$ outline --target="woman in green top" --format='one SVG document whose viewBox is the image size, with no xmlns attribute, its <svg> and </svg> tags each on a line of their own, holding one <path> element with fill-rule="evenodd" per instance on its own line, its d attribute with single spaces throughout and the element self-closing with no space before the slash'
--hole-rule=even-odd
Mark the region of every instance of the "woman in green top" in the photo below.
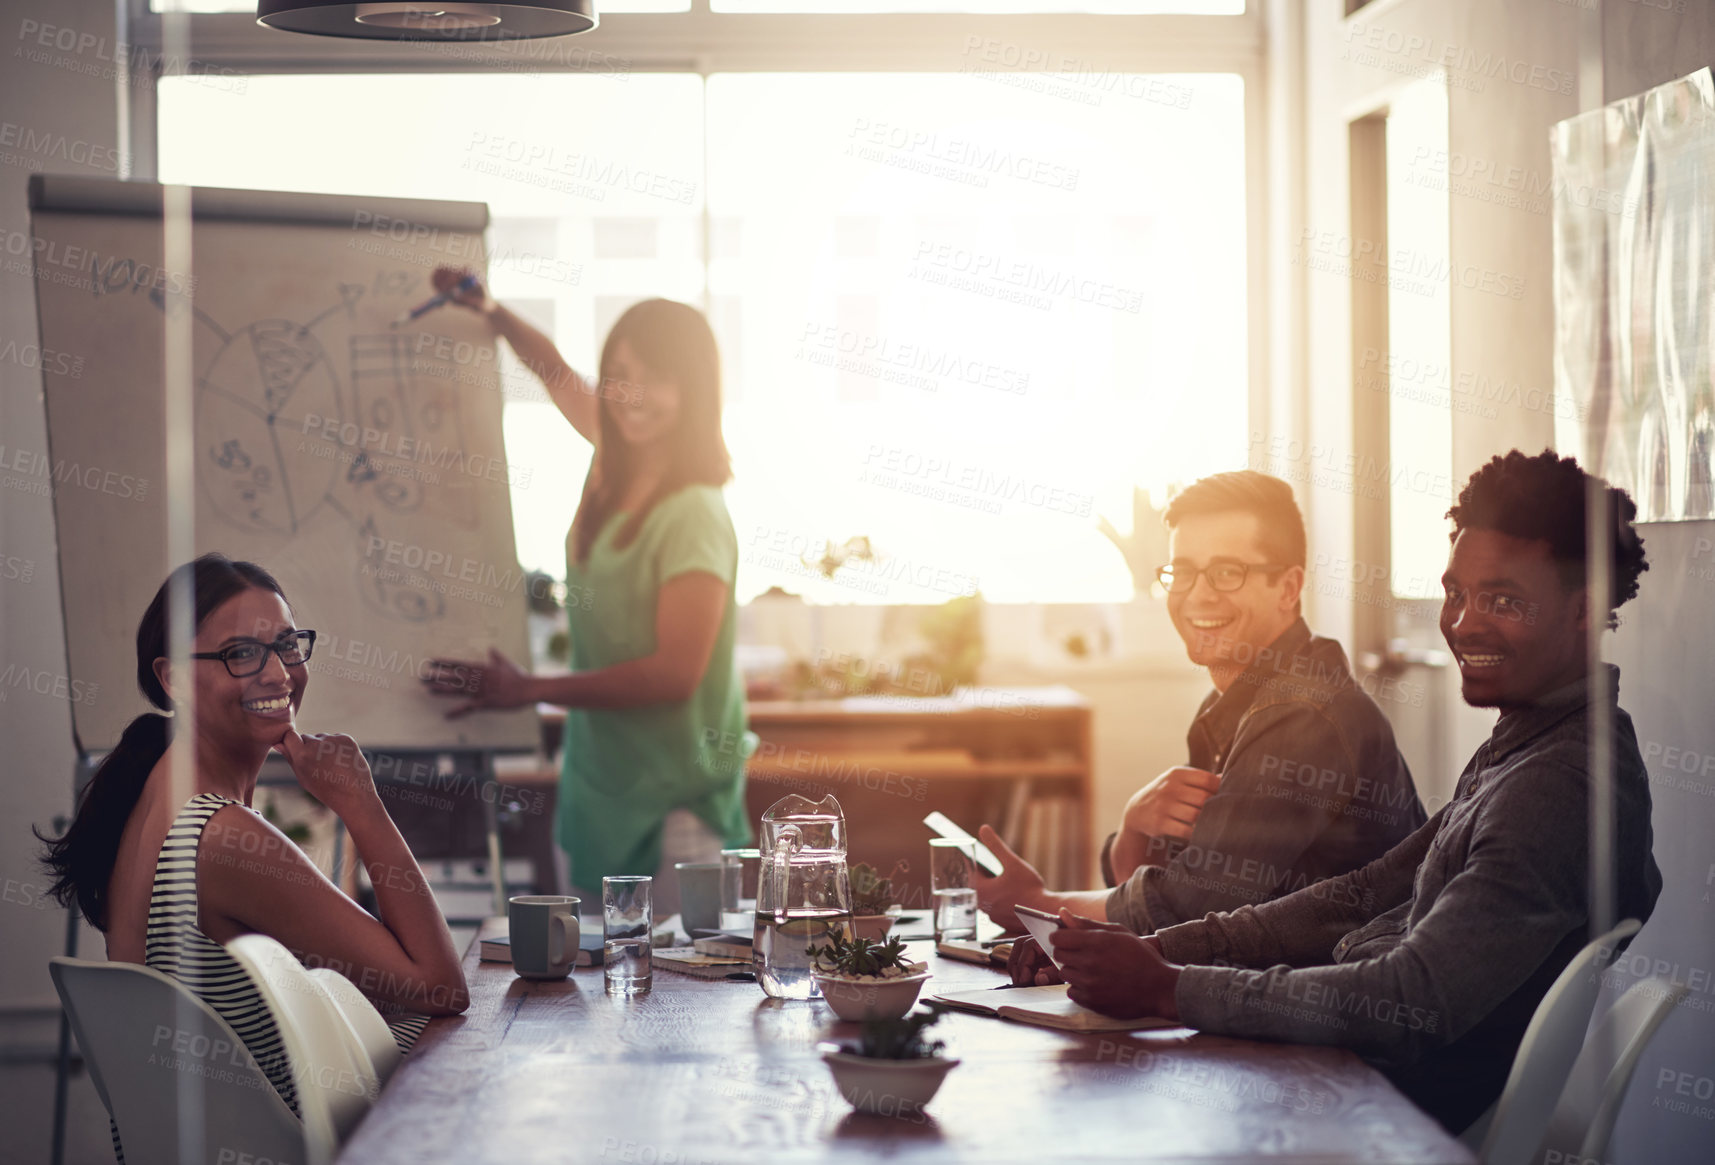
<svg viewBox="0 0 1715 1165">
<path fill-rule="evenodd" d="M 736 537 L 720 491 L 732 472 L 722 433 L 719 360 L 713 333 L 700 311 L 660 298 L 636 303 L 617 320 L 604 343 L 596 383 L 573 371 L 547 336 L 493 299 L 479 283 L 453 295 L 453 300 L 484 315 L 544 384 L 555 405 L 596 450 L 567 540 L 567 588 L 581 601 L 568 604 L 572 675 L 536 677 L 491 649 L 487 663 L 444 664 L 425 681 L 435 693 L 466 697 L 449 715 L 546 702 L 567 707 L 556 839 L 568 856 L 571 886 L 595 893 L 604 875 L 670 873 L 670 861 L 715 859 L 722 845 L 745 845 L 751 836 L 744 800 L 744 758 L 750 747 L 742 689 L 734 667 Z M 676 904 L 676 878 L 657 877 L 657 913 L 669 912 Z M 432 276 L 438 291 L 451 292 L 466 272 L 440 267 Z"/>
</svg>

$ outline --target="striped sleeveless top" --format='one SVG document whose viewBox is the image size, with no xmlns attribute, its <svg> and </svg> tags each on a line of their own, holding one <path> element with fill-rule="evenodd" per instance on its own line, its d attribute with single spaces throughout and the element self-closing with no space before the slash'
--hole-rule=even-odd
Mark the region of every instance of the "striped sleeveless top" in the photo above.
<svg viewBox="0 0 1715 1165">
<path fill-rule="evenodd" d="M 197 858 L 201 835 L 212 815 L 227 804 L 242 804 L 214 793 L 192 796 L 175 819 L 162 846 L 155 873 L 147 927 L 145 964 L 179 981 L 216 1011 L 235 1031 L 293 1114 L 298 1114 L 296 1092 L 284 1045 L 272 1013 L 246 971 L 218 944 L 206 937 L 198 927 Z"/>
<path fill-rule="evenodd" d="M 197 857 L 202 832 L 213 815 L 221 808 L 242 803 L 215 793 L 193 795 L 176 817 L 162 845 L 153 882 L 147 928 L 145 964 L 179 981 L 205 1002 L 231 1026 L 293 1114 L 300 1115 L 290 1063 L 274 1017 L 248 973 L 222 947 L 203 934 L 198 926 Z M 388 1021 L 395 1043 L 408 1053 L 430 1017 L 410 1014 Z M 116 1157 L 123 1165 L 124 1157 L 115 1125 L 113 1139 Z"/>
</svg>

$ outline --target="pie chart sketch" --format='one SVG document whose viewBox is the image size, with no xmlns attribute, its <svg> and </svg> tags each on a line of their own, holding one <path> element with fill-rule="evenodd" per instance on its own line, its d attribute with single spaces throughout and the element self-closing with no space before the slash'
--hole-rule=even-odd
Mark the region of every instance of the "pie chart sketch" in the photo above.
<svg viewBox="0 0 1715 1165">
<path fill-rule="evenodd" d="M 230 334 L 198 382 L 196 405 L 197 475 L 213 510 L 228 523 L 251 532 L 293 536 L 321 504 L 344 466 L 321 441 L 305 442 L 300 418 L 310 414 L 343 419 L 339 382 L 324 348 L 304 326 L 283 319 L 260 320 Z"/>
</svg>

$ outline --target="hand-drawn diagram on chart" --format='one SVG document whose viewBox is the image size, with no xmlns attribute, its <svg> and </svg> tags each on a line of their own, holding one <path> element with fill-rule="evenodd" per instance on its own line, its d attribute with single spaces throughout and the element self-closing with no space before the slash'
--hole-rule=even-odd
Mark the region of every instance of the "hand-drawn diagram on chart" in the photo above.
<svg viewBox="0 0 1715 1165">
<path fill-rule="evenodd" d="M 464 432 L 454 371 L 431 369 L 413 357 L 410 334 L 347 332 L 342 370 L 314 329 L 330 319 L 353 321 L 365 287 L 341 282 L 337 302 L 304 323 L 273 317 L 230 329 L 198 306 L 192 312 L 216 342 L 216 351 L 196 379 L 197 479 L 218 519 L 253 535 L 274 535 L 286 540 L 325 520 L 344 520 L 358 544 L 358 589 L 377 612 L 409 622 L 437 620 L 446 614 L 445 595 L 419 572 L 388 567 L 376 548 L 389 546 L 389 518 L 433 508 L 437 519 L 464 531 L 477 528 L 475 493 L 469 488 L 426 489 L 441 483 L 449 468 L 465 464 Z"/>
</svg>

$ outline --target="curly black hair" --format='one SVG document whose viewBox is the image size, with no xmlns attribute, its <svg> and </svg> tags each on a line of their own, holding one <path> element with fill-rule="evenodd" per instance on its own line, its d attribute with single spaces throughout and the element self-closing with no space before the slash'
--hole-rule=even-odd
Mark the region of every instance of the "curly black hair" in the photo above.
<svg viewBox="0 0 1715 1165">
<path fill-rule="evenodd" d="M 1611 591 L 1607 627 L 1618 627 L 1617 608 L 1637 595 L 1640 575 L 1648 569 L 1643 543 L 1633 524 L 1638 510 L 1631 496 L 1582 469 L 1572 457 L 1558 457 L 1548 449 L 1532 458 L 1516 449 L 1491 460 L 1471 476 L 1446 516 L 1456 524 L 1450 539 L 1465 529 L 1486 529 L 1521 539 L 1547 541 L 1564 583 L 1570 590 L 1585 586 L 1587 579 L 1587 518 L 1591 484 L 1600 485 L 1611 531 Z"/>
</svg>

